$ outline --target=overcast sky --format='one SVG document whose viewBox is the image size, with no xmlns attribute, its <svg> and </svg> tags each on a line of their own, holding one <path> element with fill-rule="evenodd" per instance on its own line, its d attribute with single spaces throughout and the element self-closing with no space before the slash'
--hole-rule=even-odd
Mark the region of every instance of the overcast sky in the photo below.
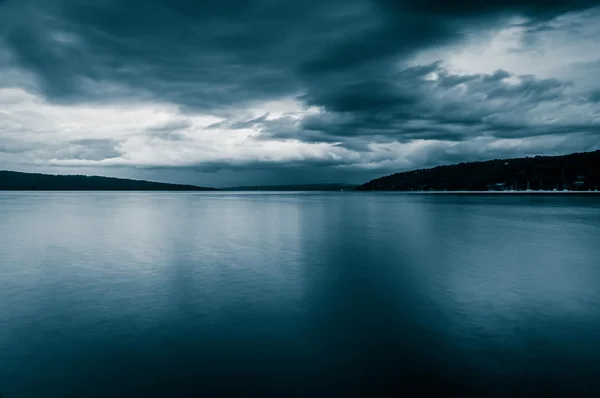
<svg viewBox="0 0 600 398">
<path fill-rule="evenodd" d="M 255 0 L 0 0 L 0 169 L 62 173 L 79 173 L 140 178 L 214 186 L 324 182 L 360 182 L 393 172 L 465 161 L 594 150 L 600 148 L 600 1 L 524 0 L 457 0 Z"/>
</svg>

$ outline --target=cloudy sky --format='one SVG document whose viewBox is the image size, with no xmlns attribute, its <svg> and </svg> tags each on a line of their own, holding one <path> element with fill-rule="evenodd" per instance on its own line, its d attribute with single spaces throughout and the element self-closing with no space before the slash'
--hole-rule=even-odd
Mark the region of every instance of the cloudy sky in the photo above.
<svg viewBox="0 0 600 398">
<path fill-rule="evenodd" d="M 559 154 L 600 149 L 600 1 L 526 0 L 457 0 L 254 0 L 0 0 L 0 169 L 62 173 L 79 173 L 140 178 L 214 186 L 324 182 L 360 182 L 393 172 L 454 162 L 544 154 Z"/>
</svg>

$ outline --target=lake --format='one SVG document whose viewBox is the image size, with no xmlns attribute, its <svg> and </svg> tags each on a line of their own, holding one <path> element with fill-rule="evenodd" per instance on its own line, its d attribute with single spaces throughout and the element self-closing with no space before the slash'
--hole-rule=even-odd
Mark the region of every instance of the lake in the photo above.
<svg viewBox="0 0 600 398">
<path fill-rule="evenodd" d="M 600 196 L 442 195 L 387 193 L 261 193 L 9 192 L 0 194 L 0 392 L 4 398 L 196 397 L 215 396 L 266 397 L 366 397 L 437 394 L 445 396 L 600 396 Z"/>
</svg>

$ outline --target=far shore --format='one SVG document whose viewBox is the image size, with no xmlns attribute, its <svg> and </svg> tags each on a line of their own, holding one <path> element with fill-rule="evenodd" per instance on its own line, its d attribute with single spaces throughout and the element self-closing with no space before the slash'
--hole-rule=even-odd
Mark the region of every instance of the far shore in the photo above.
<svg viewBox="0 0 600 398">
<path fill-rule="evenodd" d="M 512 195 L 569 195 L 576 194 L 578 195 L 583 194 L 600 195 L 600 191 L 405 191 L 383 190 L 374 190 L 372 191 L 364 191 L 367 192 L 386 192 L 420 194 L 489 194 Z"/>
</svg>

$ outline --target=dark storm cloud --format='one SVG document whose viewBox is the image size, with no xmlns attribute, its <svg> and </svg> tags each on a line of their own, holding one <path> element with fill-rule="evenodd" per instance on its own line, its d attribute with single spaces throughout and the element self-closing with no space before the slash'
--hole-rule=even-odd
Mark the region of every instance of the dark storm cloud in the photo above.
<svg viewBox="0 0 600 398">
<path fill-rule="evenodd" d="M 592 1 L 499 1 L 487 2 L 463 1 L 448 3 L 442 1 L 336 0 L 325 2 L 310 0 L 284 2 L 231 0 L 209 1 L 174 0 L 87 1 L 79 0 L 25 0 L 6 3 L 1 16 L 6 42 L 18 63 L 38 76 L 43 92 L 51 99 L 67 101 L 93 100 L 102 97 L 150 96 L 193 108 L 221 110 L 232 105 L 308 91 L 315 103 L 337 99 L 340 107 L 352 109 L 364 86 L 376 87 L 389 96 L 363 101 L 376 108 L 380 101 L 409 100 L 388 87 L 394 63 L 401 57 L 423 48 L 460 39 L 463 28 L 479 25 L 495 14 L 521 14 L 536 18 L 594 5 Z M 102 91 L 102 84 L 111 87 Z"/>
<path fill-rule="evenodd" d="M 371 81 L 357 82 L 344 85 L 333 91 L 325 90 L 319 92 L 312 98 L 308 98 L 307 103 L 310 105 L 326 105 L 329 110 L 336 112 L 375 111 L 397 105 L 411 106 L 418 102 L 419 98 L 407 87 L 401 86 L 395 81 L 369 80 Z M 317 90 L 312 90 L 314 95 Z"/>
<path fill-rule="evenodd" d="M 600 89 L 592 91 L 589 95 L 589 100 L 595 103 L 600 103 Z"/>
<path fill-rule="evenodd" d="M 115 92 L 106 92 L 104 96 L 146 95 L 192 108 L 219 111 L 232 105 L 284 96 L 301 89 L 294 70 L 317 49 L 320 42 L 326 39 L 332 22 L 339 30 L 347 19 L 336 16 L 335 3 L 330 3 L 326 10 L 315 1 L 296 3 L 261 1 L 251 2 L 227 0 L 218 2 L 163 1 L 159 0 L 118 2 L 114 1 L 89 2 L 70 0 L 16 2 L 4 15 L 7 43 L 18 63 L 37 75 L 45 95 L 54 100 L 73 101 L 91 100 L 96 97 L 96 85 L 113 85 L 119 89 Z M 19 17 L 8 22 L 8 12 Z M 338 8 L 353 5 L 338 1 Z"/>
<path fill-rule="evenodd" d="M 419 139 L 459 144 L 476 137 L 520 138 L 569 133 L 594 134 L 595 124 L 588 120 L 577 123 L 561 120 L 551 122 L 529 115 L 542 106 L 574 102 L 568 81 L 514 75 L 501 70 L 491 74 L 456 75 L 438 63 L 413 67 L 399 66 L 418 51 L 463 41 L 467 32 L 499 26 L 513 16 L 526 16 L 531 30 L 543 30 L 548 19 L 566 12 L 597 6 L 599 1 L 528 0 L 456 1 L 434 0 L 412 1 L 380 0 L 304 0 L 300 1 L 246 0 L 199 1 L 195 0 L 40 0 L 0 1 L 0 52 L 6 52 L 9 67 L 29 72 L 36 78 L 37 88 L 49 102 L 72 103 L 150 100 L 177 104 L 183 113 L 199 112 L 222 116 L 226 119 L 207 128 L 252 129 L 260 131 L 258 139 L 297 140 L 310 143 L 338 143 L 338 147 L 361 152 L 370 152 L 369 143 L 409 142 Z M 287 113 L 280 118 L 239 116 L 244 107 L 283 98 L 295 98 L 306 106 L 320 109 L 301 119 Z M 112 142 L 77 144 L 64 156 L 93 159 L 118 155 Z M 146 129 L 148 136 L 171 141 L 186 139 L 180 132 L 190 126 L 184 121 L 173 121 Z M 353 160 L 333 156 L 303 160 L 329 166 L 350 164 Z M 431 150 L 431 157 L 439 156 L 441 160 L 464 156 L 467 150 L 448 156 Z M 580 101 L 598 104 L 597 92 Z M 208 168 L 224 166 L 206 163 Z M 271 164 L 266 159 L 254 163 Z"/>
<path fill-rule="evenodd" d="M 483 15 L 489 15 L 498 13 L 503 14 L 516 14 L 529 17 L 536 19 L 542 19 L 562 14 L 569 11 L 589 8 L 598 4 L 598 2 L 593 0 L 576 0 L 572 1 L 554 0 L 491 0 L 483 2 L 476 0 L 461 0 L 454 2 L 447 2 L 443 0 L 424 0 L 416 2 L 410 2 L 399 0 L 377 0 L 396 9 L 400 12 L 407 9 L 432 15 L 441 15 L 449 17 L 479 17 Z"/>
<path fill-rule="evenodd" d="M 516 138 L 548 134 L 560 134 L 568 132 L 571 126 L 573 131 L 595 131 L 595 124 L 590 122 L 568 126 L 548 123 L 538 124 L 521 118 L 545 103 L 569 102 L 573 100 L 568 91 L 572 84 L 554 79 L 538 79 L 530 75 L 515 76 L 501 70 L 488 74 L 456 75 L 447 71 L 439 63 L 409 68 L 394 74 L 392 83 L 385 85 L 385 90 L 377 84 L 365 84 L 361 86 L 361 96 L 323 96 L 319 90 L 316 98 L 305 97 L 307 103 L 317 103 L 325 110 L 317 114 L 308 116 L 298 123 L 287 122 L 287 129 L 280 126 L 286 124 L 285 119 L 263 122 L 261 131 L 269 137 L 300 139 L 309 142 L 340 142 L 356 148 L 356 139 L 361 137 L 370 142 L 383 142 L 392 140 L 407 142 L 415 139 L 459 141 L 481 135 Z"/>
</svg>

